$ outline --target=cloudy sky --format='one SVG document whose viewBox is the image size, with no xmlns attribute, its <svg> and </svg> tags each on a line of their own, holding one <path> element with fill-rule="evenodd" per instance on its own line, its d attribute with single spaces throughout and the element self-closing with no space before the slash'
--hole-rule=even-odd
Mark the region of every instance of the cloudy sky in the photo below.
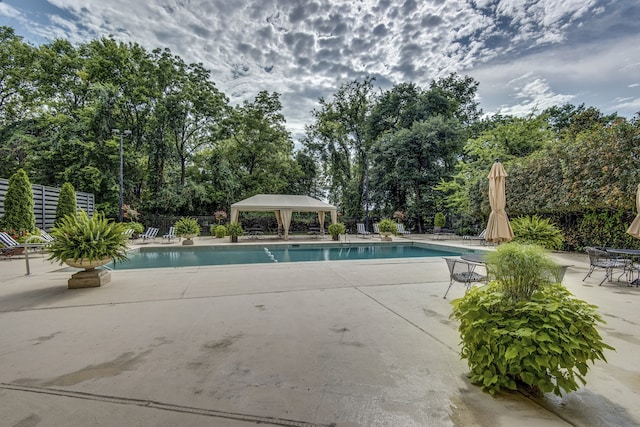
<svg viewBox="0 0 640 427">
<path fill-rule="evenodd" d="M 522 115 L 551 106 L 569 103 L 598 107 L 603 113 L 617 113 L 630 118 L 640 110 L 640 1 L 634 0 L 202 0 L 0 0 L 0 25 L 12 26 L 28 43 L 39 44 L 62 38 L 78 43 L 110 35 L 120 40 L 139 43 L 149 50 L 167 47 L 188 62 L 202 62 L 212 73 L 212 79 L 234 104 L 253 97 L 261 90 L 280 92 L 289 128 L 295 137 L 301 134 L 320 96 L 329 97 L 341 84 L 372 75 L 382 90 L 401 82 L 413 82 L 425 88 L 433 80 L 453 72 L 474 77 L 479 83 L 479 101 L 484 112 Z"/>
</svg>

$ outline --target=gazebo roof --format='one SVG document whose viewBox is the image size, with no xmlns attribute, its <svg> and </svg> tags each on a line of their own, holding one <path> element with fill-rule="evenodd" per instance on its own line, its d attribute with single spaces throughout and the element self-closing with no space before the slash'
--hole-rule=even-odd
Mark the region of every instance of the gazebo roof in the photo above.
<svg viewBox="0 0 640 427">
<path fill-rule="evenodd" d="M 309 196 L 297 195 L 275 194 L 259 194 L 238 202 L 231 205 L 231 210 L 246 211 L 272 211 L 284 209 L 299 212 L 337 211 L 337 207 Z"/>
</svg>

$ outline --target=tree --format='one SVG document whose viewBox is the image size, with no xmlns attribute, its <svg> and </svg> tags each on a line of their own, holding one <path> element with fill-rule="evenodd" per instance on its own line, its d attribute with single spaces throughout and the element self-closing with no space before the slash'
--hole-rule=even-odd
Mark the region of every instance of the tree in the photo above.
<svg viewBox="0 0 640 427">
<path fill-rule="evenodd" d="M 330 101 L 320 98 L 320 109 L 312 112 L 316 122 L 306 127 L 306 136 L 303 143 L 310 152 L 318 155 L 325 165 L 324 172 L 329 182 L 329 200 L 341 206 L 347 216 L 362 217 L 368 203 L 367 196 L 370 146 L 372 142 L 368 137 L 368 120 L 376 98 L 373 88 L 374 78 L 368 77 L 361 81 L 356 80 L 341 86 Z"/>
<path fill-rule="evenodd" d="M 454 118 L 445 118 L 441 116 L 433 116 L 426 120 L 414 123 L 410 129 L 403 129 L 380 138 L 373 147 L 373 160 L 375 165 L 372 170 L 372 186 L 375 190 L 373 198 L 376 205 L 386 212 L 397 210 L 405 211 L 421 232 L 424 217 L 432 215 L 439 207 L 438 195 L 432 188 L 443 179 L 448 179 L 453 172 L 457 159 L 457 155 L 463 144 L 463 132 L 458 120 Z"/>
<path fill-rule="evenodd" d="M 31 233 L 36 229 L 35 222 L 33 194 L 31 184 L 27 175 L 23 169 L 20 169 L 10 177 L 4 204 L 5 213 L 0 224 L 2 228 L 9 230 L 15 230 L 18 234 Z"/>
<path fill-rule="evenodd" d="M 58 199 L 56 207 L 55 224 L 56 226 L 62 218 L 67 215 L 75 215 L 77 210 L 76 201 L 76 194 L 73 186 L 70 182 L 65 182 L 62 186 Z"/>
</svg>

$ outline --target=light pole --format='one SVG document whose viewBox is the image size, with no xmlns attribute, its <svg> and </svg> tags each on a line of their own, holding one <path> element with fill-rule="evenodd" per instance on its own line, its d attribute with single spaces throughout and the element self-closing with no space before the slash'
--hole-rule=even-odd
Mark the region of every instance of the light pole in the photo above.
<svg viewBox="0 0 640 427">
<path fill-rule="evenodd" d="M 123 202 L 123 137 L 131 134 L 131 130 L 125 130 L 121 133 L 119 129 L 112 129 L 112 133 L 120 136 L 119 157 L 119 162 L 120 166 L 119 171 L 119 212 L 118 216 L 119 222 L 123 222 L 123 208 L 122 210 Z"/>
</svg>

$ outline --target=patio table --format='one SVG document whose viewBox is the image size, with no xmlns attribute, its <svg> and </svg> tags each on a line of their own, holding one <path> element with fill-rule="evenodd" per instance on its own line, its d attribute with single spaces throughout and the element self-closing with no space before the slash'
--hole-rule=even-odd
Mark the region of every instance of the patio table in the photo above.
<svg viewBox="0 0 640 427">
<path fill-rule="evenodd" d="M 608 247 L 604 249 L 613 255 L 618 256 L 624 256 L 623 260 L 627 261 L 627 265 L 625 265 L 624 272 L 619 276 L 618 281 L 622 275 L 622 274 L 626 274 L 629 287 L 630 286 L 634 286 L 638 287 L 640 284 L 640 277 L 633 279 L 634 273 L 640 273 L 640 250 L 636 249 L 616 248 L 610 248 Z"/>
</svg>

